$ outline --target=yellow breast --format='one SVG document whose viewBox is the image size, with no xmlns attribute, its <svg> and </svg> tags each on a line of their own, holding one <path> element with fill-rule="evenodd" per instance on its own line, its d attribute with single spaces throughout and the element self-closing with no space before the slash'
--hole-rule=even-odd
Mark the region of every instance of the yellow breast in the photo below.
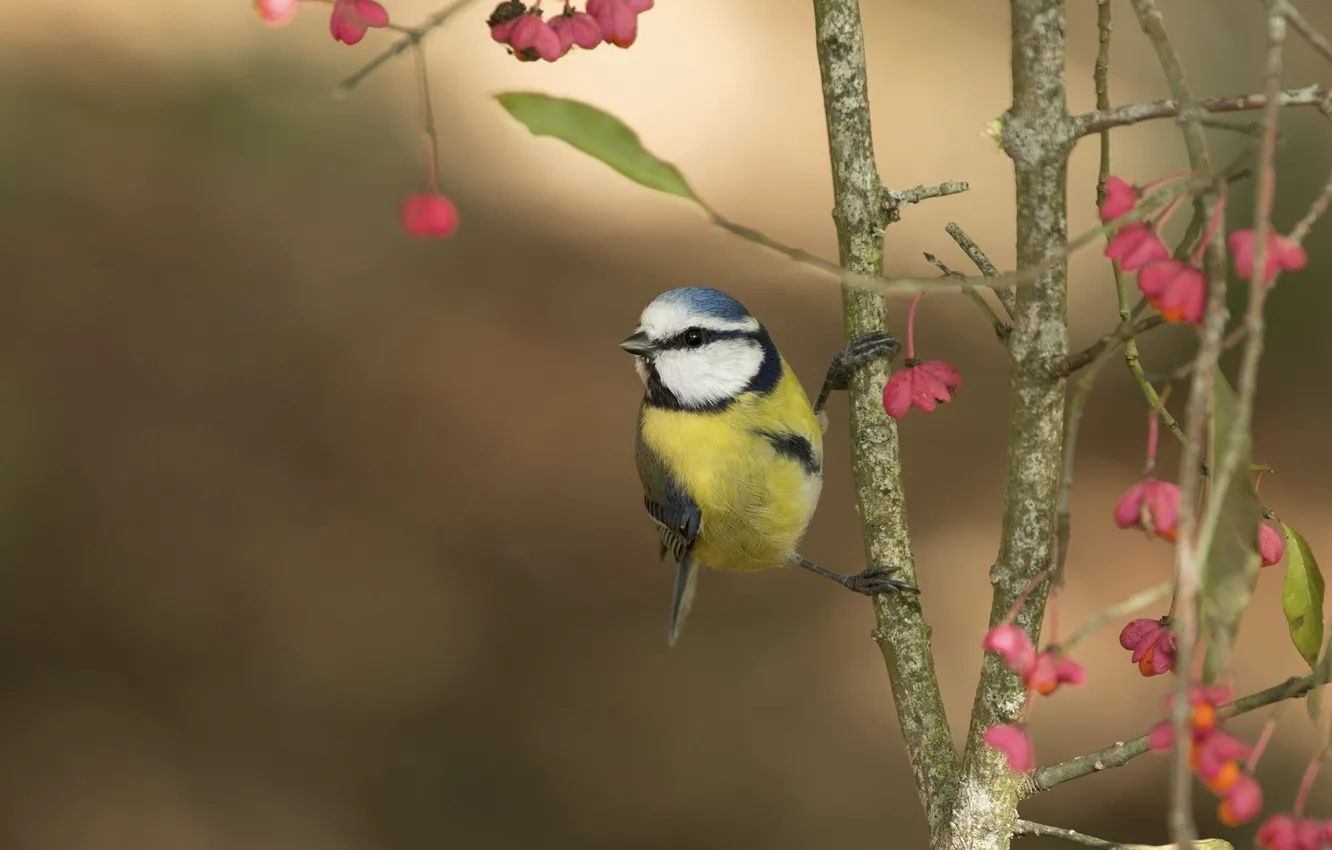
<svg viewBox="0 0 1332 850">
<path fill-rule="evenodd" d="M 795 552 L 817 504 L 821 489 L 822 436 L 806 393 L 784 360 L 783 376 L 770 394 L 742 393 L 722 412 L 702 413 L 647 407 L 642 414 L 642 437 L 702 510 L 702 528 L 692 551 L 699 562 L 714 569 L 749 571 L 781 566 L 788 554 Z M 779 451 L 764 433 L 791 433 L 809 440 L 817 471 L 809 472 L 797 459 Z"/>
</svg>

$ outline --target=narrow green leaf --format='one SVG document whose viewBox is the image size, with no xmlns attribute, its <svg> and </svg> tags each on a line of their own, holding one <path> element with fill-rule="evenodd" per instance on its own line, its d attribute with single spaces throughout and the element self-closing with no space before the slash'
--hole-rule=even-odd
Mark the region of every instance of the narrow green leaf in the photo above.
<svg viewBox="0 0 1332 850">
<path fill-rule="evenodd" d="M 1316 666 L 1323 640 L 1324 624 L 1323 620 L 1324 580 L 1318 565 L 1307 543 L 1301 535 L 1287 524 L 1282 523 L 1287 545 L 1286 570 L 1282 593 L 1282 604 L 1292 642 L 1301 655 L 1312 668 Z"/>
<path fill-rule="evenodd" d="M 599 160 L 640 185 L 697 202 L 701 201 L 675 166 L 653 155 L 643 146 L 636 133 L 616 117 L 582 102 L 531 92 L 508 92 L 495 96 L 501 106 L 535 135 L 557 138 Z"/>
<path fill-rule="evenodd" d="M 1251 465 L 1251 435 L 1244 433 L 1234 475 L 1222 498 L 1218 525 L 1201 575 L 1200 613 L 1202 632 L 1208 639 L 1203 675 L 1205 681 L 1214 681 L 1228 663 L 1243 614 L 1249 604 L 1261 570 L 1261 561 L 1257 548 L 1257 535 L 1262 509 L 1248 472 Z M 1213 477 L 1218 473 L 1236 426 L 1237 399 L 1225 376 L 1218 369 L 1213 384 L 1209 468 Z"/>
</svg>

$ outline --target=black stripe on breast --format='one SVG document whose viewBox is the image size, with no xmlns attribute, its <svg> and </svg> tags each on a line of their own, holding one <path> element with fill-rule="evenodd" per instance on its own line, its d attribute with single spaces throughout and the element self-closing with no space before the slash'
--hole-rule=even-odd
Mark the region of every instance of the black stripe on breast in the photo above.
<svg viewBox="0 0 1332 850">
<path fill-rule="evenodd" d="M 756 431 L 755 433 L 768 440 L 779 455 L 788 457 L 798 462 L 809 477 L 820 473 L 820 465 L 814 454 L 810 440 L 802 436 L 791 433 L 777 433 L 766 431 Z"/>
</svg>

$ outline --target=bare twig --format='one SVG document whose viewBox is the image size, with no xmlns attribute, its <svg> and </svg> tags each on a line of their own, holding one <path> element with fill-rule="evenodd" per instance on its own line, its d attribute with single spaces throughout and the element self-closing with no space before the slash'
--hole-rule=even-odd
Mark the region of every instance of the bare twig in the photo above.
<svg viewBox="0 0 1332 850">
<path fill-rule="evenodd" d="M 1181 110 L 1177 99 L 1167 99 L 1133 104 L 1110 109 L 1102 109 L 1076 116 L 1074 120 L 1079 136 L 1091 135 L 1112 128 L 1126 126 L 1149 120 L 1179 116 Z M 1193 102 L 1197 109 L 1207 113 L 1223 113 L 1254 110 L 1265 108 L 1268 98 L 1266 94 L 1253 94 L 1199 98 Z M 1328 90 L 1320 85 L 1311 85 L 1302 88 L 1290 89 L 1280 92 L 1277 99 L 1280 106 L 1316 106 L 1329 98 Z"/>
<path fill-rule="evenodd" d="M 858 0 L 814 0 L 815 36 L 824 103 L 840 263 L 851 274 L 874 278 L 882 274 L 884 227 L 887 219 L 873 147 L 864 41 Z M 958 758 L 942 700 L 931 647 L 931 631 L 916 595 L 875 596 L 875 638 L 886 664 L 902 738 L 932 837 L 945 833 L 957 783 Z M 915 585 L 914 561 L 907 522 L 897 428 L 893 420 L 883 415 L 882 390 L 890 372 L 887 361 L 877 360 L 856 371 L 849 387 L 854 478 L 867 560 L 872 564 L 893 564 L 902 580 Z M 854 287 L 836 266 L 843 283 L 844 322 L 848 339 L 884 328 L 886 304 L 882 293 Z"/>
<path fill-rule="evenodd" d="M 1071 354 L 1064 363 L 1059 365 L 1056 371 L 1063 376 L 1068 376 L 1098 359 L 1102 353 L 1113 346 L 1117 348 L 1120 343 L 1125 343 L 1148 331 L 1165 323 L 1165 318 L 1158 313 L 1134 321 L 1132 317 L 1124 321 L 1111 333 L 1106 335 L 1091 346 L 1081 351 Z"/>
<path fill-rule="evenodd" d="M 1051 569 L 1055 558 L 1056 501 L 1060 478 L 1066 382 L 1043 367 L 1067 356 L 1067 264 L 1060 258 L 1067 246 L 1067 162 L 1075 141 L 1067 108 L 1065 75 L 1066 23 L 1064 0 L 1010 0 L 1012 54 L 1012 105 L 1003 118 L 1001 142 L 1013 162 L 1016 184 L 1016 254 L 1019 267 L 1045 268 L 1031 284 L 1017 290 L 1013 315 L 1014 331 L 1009 340 L 1009 428 L 1001 541 L 991 576 L 993 591 L 989 626 L 1003 622 L 1029 582 Z M 974 840 L 975 834 L 1006 837 L 1012 833 L 1021 787 L 1002 754 L 983 743 L 986 729 L 1015 721 L 1026 702 L 1026 688 L 994 652 L 986 654 L 976 688 L 960 782 L 952 815 L 950 848 L 1002 847 L 1003 839 Z M 1038 643 L 1051 582 L 1040 583 L 1032 590 L 1011 621 Z"/>
<path fill-rule="evenodd" d="M 440 27 L 456 14 L 477 0 L 454 0 L 456 1 L 438 11 L 417 27 L 409 28 L 393 27 L 397 31 L 405 33 L 403 37 L 369 61 L 357 71 L 338 84 L 333 91 L 333 98 L 341 100 L 349 96 L 356 87 L 387 61 L 401 54 L 414 44 L 419 44 L 431 33 Z"/>
<path fill-rule="evenodd" d="M 1059 785 L 1104 770 L 1122 766 L 1150 750 L 1149 737 L 1145 734 L 1129 740 L 1117 742 L 1108 748 L 1052 765 L 1037 768 L 1029 774 L 1031 794 L 1047 790 Z M 1224 718 L 1239 716 L 1267 706 L 1307 695 L 1312 687 L 1313 674 L 1300 678 L 1292 678 L 1273 686 L 1238 699 L 1220 709 L 1219 714 Z"/>
<path fill-rule="evenodd" d="M 973 287 L 965 287 L 962 291 L 964 296 L 979 308 L 982 314 L 993 327 L 997 337 L 1001 343 L 1006 343 L 1008 338 L 1012 331 L 1011 326 L 1002 320 L 986 300 Z M 925 251 L 924 256 L 927 261 L 939 268 L 944 276 L 960 278 L 966 280 L 966 276 L 953 270 L 931 253 Z"/>
<path fill-rule="evenodd" d="M 1312 25 L 1294 5 L 1286 0 L 1280 0 L 1277 4 L 1277 10 L 1302 37 L 1328 62 L 1332 62 L 1332 45 L 1326 37 Z"/>
<path fill-rule="evenodd" d="M 1200 465 L 1203 433 L 1207 420 L 1211 383 L 1225 321 L 1224 291 L 1225 287 L 1224 252 L 1220 227 L 1215 229 L 1206 257 L 1210 294 L 1198 360 L 1203 366 L 1196 371 L 1187 409 L 1186 439 L 1181 464 L 1181 512 L 1176 561 L 1176 606 L 1177 666 L 1183 672 L 1175 681 L 1172 720 L 1176 742 L 1188 741 L 1185 733 L 1189 708 L 1188 689 L 1198 633 L 1196 602 L 1202 567 L 1193 542 L 1197 524 L 1197 507 L 1202 478 Z M 1139 24 L 1153 46 L 1176 103 L 1192 171 L 1212 176 L 1213 170 L 1205 131 L 1197 121 L 1198 107 L 1155 0 L 1131 0 Z M 1180 846 L 1190 843 L 1197 837 L 1192 815 L 1192 786 L 1188 746 L 1175 746 L 1170 785 L 1170 823 L 1172 840 Z M 1215 194 L 1209 194 L 1195 210 L 1195 218 L 1210 217 L 1218 203 Z"/>
<path fill-rule="evenodd" d="M 1294 227 L 1288 237 L 1293 242 L 1298 245 L 1305 239 L 1313 225 L 1326 211 L 1332 199 L 1332 176 L 1330 176 L 1319 195 L 1312 204 L 1308 212 Z M 1332 122 L 1332 101 L 1325 101 L 1319 108 L 1324 117 Z"/>
<path fill-rule="evenodd" d="M 969 190 L 969 184 L 964 181 L 947 181 L 927 186 L 920 185 L 911 190 L 901 191 L 883 188 L 883 205 L 890 222 L 898 221 L 900 217 L 900 207 L 918 203 L 924 200 L 962 193 Z"/>
<path fill-rule="evenodd" d="M 1015 833 L 1019 835 L 1051 837 L 1106 850 L 1115 850 L 1123 845 L 1060 827 L 1052 826 L 1019 819 L 1015 824 Z"/>
<path fill-rule="evenodd" d="M 950 222 L 946 227 L 946 231 L 967 255 L 986 278 L 996 278 L 1000 276 L 998 269 L 993 265 L 984 252 L 956 223 Z M 1016 301 L 1012 289 L 1000 288 L 995 288 L 996 295 L 1010 317 L 1014 314 Z"/>
</svg>

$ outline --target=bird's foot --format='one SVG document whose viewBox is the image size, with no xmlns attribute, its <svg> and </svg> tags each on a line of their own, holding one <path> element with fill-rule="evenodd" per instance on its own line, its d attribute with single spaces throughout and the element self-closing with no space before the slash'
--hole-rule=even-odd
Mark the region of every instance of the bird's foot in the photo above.
<svg viewBox="0 0 1332 850">
<path fill-rule="evenodd" d="M 867 569 L 857 574 L 843 577 L 845 586 L 854 591 L 869 596 L 891 593 L 920 593 L 920 589 L 892 577 L 901 570 L 896 567 L 886 567 L 882 566 Z"/>
<path fill-rule="evenodd" d="M 883 331 L 875 330 L 855 339 L 834 357 L 829 369 L 828 380 L 831 390 L 845 390 L 854 372 L 862 366 L 874 360 L 886 357 L 891 360 L 901 351 L 901 344 L 895 337 Z"/>
<path fill-rule="evenodd" d="M 901 570 L 896 567 L 873 567 L 853 575 L 844 575 L 827 569 L 798 555 L 791 555 L 789 561 L 794 565 L 834 580 L 855 592 L 870 596 L 891 593 L 920 593 L 919 589 L 892 577 Z"/>
</svg>

